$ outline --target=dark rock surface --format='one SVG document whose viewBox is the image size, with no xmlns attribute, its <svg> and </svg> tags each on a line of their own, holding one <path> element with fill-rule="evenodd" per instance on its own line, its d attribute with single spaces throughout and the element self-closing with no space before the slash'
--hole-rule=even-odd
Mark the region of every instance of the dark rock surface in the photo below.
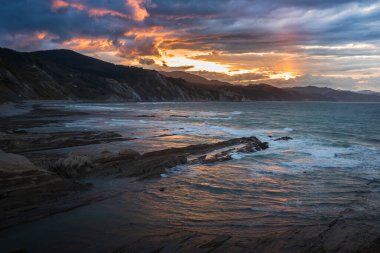
<svg viewBox="0 0 380 253">
<path fill-rule="evenodd" d="M 140 154 L 134 150 L 128 149 L 113 153 L 105 151 L 98 155 L 92 156 L 78 156 L 72 155 L 66 158 L 59 159 L 56 163 L 49 167 L 51 170 L 65 178 L 79 178 L 91 175 L 101 175 L 118 174 L 119 176 L 138 177 L 141 179 L 158 176 L 167 170 L 178 165 L 189 163 L 209 163 L 220 162 L 233 159 L 231 154 L 235 152 L 254 152 L 267 149 L 269 144 L 262 142 L 255 137 L 243 137 L 214 143 L 193 145 L 179 148 L 172 148 Z"/>
<path fill-rule="evenodd" d="M 329 223 L 303 227 L 286 231 L 264 234 L 259 237 L 244 237 L 225 234 L 220 234 L 186 231 L 169 232 L 155 235 L 145 236 L 135 241 L 120 247 L 113 252 L 121 253 L 134 252 L 138 253 L 159 252 L 197 252 L 201 253 L 206 252 L 230 252 L 234 253 L 247 252 L 270 253 L 346 253 L 370 253 L 379 252 L 380 247 L 379 232 L 379 228 L 372 227 L 359 218 L 355 221 L 348 217 L 341 216 L 337 219 Z"/>
<path fill-rule="evenodd" d="M 214 143 L 193 145 L 179 148 L 173 148 L 146 153 L 135 159 L 125 160 L 121 160 L 111 165 L 111 167 L 116 168 L 120 171 L 122 176 L 135 176 L 143 178 L 154 176 L 158 176 L 163 173 L 165 173 L 167 169 L 174 167 L 181 164 L 192 163 L 209 163 L 228 160 L 232 159 L 231 154 L 245 148 L 246 152 L 252 152 L 268 148 L 267 143 L 263 143 L 255 137 L 246 137 L 242 138 L 238 138 Z M 108 167 L 111 164 L 107 164 Z"/>
<path fill-rule="evenodd" d="M 287 136 L 283 136 L 285 137 L 280 137 L 273 140 L 275 141 L 286 141 L 291 140 L 294 138 Z"/>
<path fill-rule="evenodd" d="M 66 157 L 50 157 L 39 160 L 38 154 L 33 160 L 43 167 L 38 167 L 23 156 L 0 151 L 0 217 L 0 229 L 9 226 L 22 222 L 30 221 L 56 213 L 104 199 L 120 192 L 108 192 L 69 202 L 63 205 L 58 201 L 64 196 L 89 189 L 91 185 L 82 180 L 89 176 L 104 176 L 109 175 L 125 177 L 136 177 L 140 179 L 158 176 L 168 169 L 180 164 L 191 163 L 204 163 L 219 162 L 231 159 L 231 152 L 239 152 L 243 149 L 248 152 L 252 152 L 268 148 L 267 144 L 261 142 L 255 137 L 240 138 L 214 143 L 192 145 L 180 148 L 171 148 L 142 154 L 130 149 L 125 149 L 115 153 L 105 151 L 98 154 L 89 156 L 70 154 Z M 36 150 L 36 143 L 41 143 L 52 149 L 69 145 L 96 142 L 100 140 L 99 136 L 103 136 L 107 140 L 113 140 L 119 136 L 112 133 L 100 133 L 77 132 L 71 133 L 38 134 L 22 133 L 4 134 L 3 139 L 7 140 L 8 149 L 18 152 Z M 26 142 L 21 142 L 21 136 L 25 137 Z M 57 200 L 54 205 L 50 204 L 53 200 Z M 165 191 L 164 187 L 160 191 Z"/>
<path fill-rule="evenodd" d="M 132 138 L 125 138 L 114 132 L 77 131 L 79 132 L 67 132 L 45 133 L 39 133 L 17 132 L 10 134 L 4 133 L 0 135 L 0 148 L 6 152 L 19 153 L 45 150 L 52 149 L 61 148 L 77 146 L 93 144 L 116 141 L 130 140 Z"/>
<path fill-rule="evenodd" d="M 64 179 L 56 174 L 38 167 L 33 164 L 26 158 L 20 155 L 6 153 L 0 151 L 0 208 L 0 229 L 3 225 L 3 221 L 16 216 L 21 215 L 26 211 L 37 207 L 43 203 L 67 195 L 71 193 L 85 190 L 89 188 L 87 184 Z"/>
<path fill-rule="evenodd" d="M 69 157 L 65 158 L 61 158 L 54 164 L 50 166 L 49 170 L 64 178 L 79 178 L 88 175 L 93 171 L 95 166 L 91 160 L 86 156 L 79 156 L 70 154 Z"/>
<path fill-rule="evenodd" d="M 153 118 L 157 116 L 153 115 L 138 115 L 135 117 L 148 118 Z"/>
</svg>

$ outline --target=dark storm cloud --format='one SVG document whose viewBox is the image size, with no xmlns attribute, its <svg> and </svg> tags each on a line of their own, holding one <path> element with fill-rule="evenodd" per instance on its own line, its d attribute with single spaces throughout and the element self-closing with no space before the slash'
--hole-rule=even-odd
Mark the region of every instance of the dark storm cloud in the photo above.
<svg viewBox="0 0 380 253">
<path fill-rule="evenodd" d="M 39 32 L 44 31 L 54 36 L 50 37 L 53 42 L 61 42 L 72 38 L 84 36 L 99 37 L 105 37 L 113 39 L 118 38 L 124 34 L 124 32 L 136 22 L 132 19 L 124 19 L 119 16 L 113 16 L 109 14 L 95 15 L 94 10 L 122 11 L 127 17 L 131 12 L 127 7 L 124 1 L 111 1 L 102 0 L 92 1 L 63 1 L 70 3 L 78 3 L 86 6 L 86 10 L 70 7 L 53 9 L 53 5 L 54 1 L 44 0 L 17 0 L 15 1 L 1 0 L 0 17 L 0 40 L 1 46 L 12 46 L 13 44 L 17 47 L 18 43 L 11 40 L 13 35 L 15 40 L 20 33 L 30 37 Z M 33 43 L 28 49 L 32 50 L 41 48 L 33 48 Z"/>
<path fill-rule="evenodd" d="M 126 31 L 132 28 L 146 28 L 152 26 L 161 26 L 173 31 L 180 38 L 190 43 L 184 45 L 174 43 L 173 48 L 206 46 L 212 44 L 216 49 L 228 51 L 264 50 L 272 48 L 277 50 L 297 44 L 330 44 L 378 40 L 380 31 L 375 24 L 379 22 L 380 8 L 370 11 L 360 11 L 360 7 L 364 8 L 375 1 L 295 1 L 290 0 L 280 1 L 226 0 L 191 0 L 187 1 L 165 0 L 135 1 L 149 12 L 149 17 L 139 22 L 132 19 L 124 18 L 120 15 L 131 16 L 133 11 L 126 0 L 79 0 L 63 1 L 72 4 L 82 4 L 87 10 L 71 7 L 52 9 L 53 1 L 29 0 L 19 0 L 15 1 L 1 0 L 0 19 L 1 42 L 5 47 L 9 41 L 9 35 L 20 34 L 30 34 L 34 32 L 45 31 L 53 35 L 52 40 L 57 42 L 80 36 L 105 37 L 112 39 L 120 39 Z M 108 11 L 110 13 L 97 16 L 90 13 L 91 9 Z M 111 12 L 121 13 L 116 15 Z"/>
<path fill-rule="evenodd" d="M 147 58 L 141 58 L 140 60 L 139 58 L 139 63 L 142 65 L 151 65 L 155 64 L 155 61 L 153 59 Z"/>
<path fill-rule="evenodd" d="M 266 1 L 252 1 L 244 0 L 226 1 L 185 1 L 178 3 L 180 1 L 155 1 L 157 7 L 150 10 L 152 23 L 169 27 L 174 30 L 180 29 L 186 32 L 185 40 L 192 43 L 194 48 L 211 44 L 216 49 L 232 52 L 243 52 L 249 50 L 270 50 L 281 51 L 285 48 L 290 51 L 293 46 L 301 44 L 319 44 L 328 45 L 354 42 L 377 41 L 380 36 L 380 31 L 377 27 L 380 14 L 380 8 L 366 9 L 377 2 L 371 1 Z M 173 45 L 174 48 L 188 47 L 188 44 Z"/>
<path fill-rule="evenodd" d="M 263 1 L 251 0 L 112 0 L 0 0 L 0 46 L 13 48 L 19 50 L 35 50 L 65 47 L 94 55 L 102 52 L 111 52 L 115 55 L 145 65 L 169 68 L 174 66 L 159 65 L 165 56 L 170 58 L 170 50 L 181 49 L 206 53 L 187 57 L 188 59 L 201 60 L 230 65 L 232 69 L 266 69 L 267 73 L 253 73 L 235 76 L 233 81 L 256 80 L 266 79 L 268 73 L 277 73 L 274 64 L 282 64 L 276 55 L 260 56 L 243 54 L 248 53 L 262 53 L 271 52 L 280 54 L 285 53 L 293 55 L 289 58 L 295 65 L 299 62 L 301 73 L 328 73 L 335 76 L 336 72 L 375 76 L 379 69 L 380 49 L 380 1 L 282 0 Z M 194 63 L 185 63 L 186 66 Z"/>
</svg>

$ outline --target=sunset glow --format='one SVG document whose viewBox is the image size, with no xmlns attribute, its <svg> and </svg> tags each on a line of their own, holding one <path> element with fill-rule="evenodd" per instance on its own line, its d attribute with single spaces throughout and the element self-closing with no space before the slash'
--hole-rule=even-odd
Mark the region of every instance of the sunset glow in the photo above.
<svg viewBox="0 0 380 253">
<path fill-rule="evenodd" d="M 281 79 L 288 80 L 292 78 L 294 78 L 297 76 L 293 73 L 289 72 L 284 72 L 282 73 L 281 73 L 270 75 L 270 79 Z"/>
<path fill-rule="evenodd" d="M 40 1 L 34 6 L 24 5 L 29 14 L 21 21 L 4 27 L 0 39 L 1 45 L 19 50 L 40 50 L 58 48 L 67 48 L 95 57 L 121 64 L 137 66 L 150 69 L 169 71 L 179 70 L 183 71 L 196 72 L 206 78 L 218 78 L 234 84 L 267 83 L 279 86 L 320 85 L 344 89 L 365 89 L 380 90 L 380 73 L 378 69 L 380 62 L 380 40 L 375 36 L 378 25 L 375 17 L 380 15 L 379 4 L 365 1 L 360 3 L 350 2 L 336 4 L 320 2 L 302 4 L 283 2 L 266 3 L 241 0 L 230 2 L 200 1 L 122 0 L 107 1 L 67 0 Z M 12 10 L 4 10 L 4 24 L 13 19 L 7 16 Z M 355 28 L 351 26 L 350 20 L 356 20 Z M 44 17 L 43 23 L 36 17 Z M 335 27 L 342 27 L 338 32 Z M 30 27 L 29 31 L 23 28 Z"/>
<path fill-rule="evenodd" d="M 0 248 L 0 252 L 100 253 L 104 252 L 133 253 L 253 252 L 258 253 L 380 253 L 380 0 L 57 0 L 4 0 L 0 9 L 0 120 Z"/>
<path fill-rule="evenodd" d="M 193 71 L 204 71 L 215 72 L 228 73 L 229 69 L 229 65 L 223 65 L 216 63 L 205 61 L 189 59 L 185 57 L 178 57 L 176 56 L 172 57 L 168 57 L 165 61 L 169 67 L 174 67 L 189 66 L 190 68 L 186 70 Z"/>
</svg>

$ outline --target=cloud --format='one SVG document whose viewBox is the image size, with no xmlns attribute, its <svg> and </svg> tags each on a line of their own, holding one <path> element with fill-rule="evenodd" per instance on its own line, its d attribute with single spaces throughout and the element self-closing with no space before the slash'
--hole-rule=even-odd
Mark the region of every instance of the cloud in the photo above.
<svg viewBox="0 0 380 253">
<path fill-rule="evenodd" d="M 355 89 L 361 87 L 377 87 L 380 74 L 380 32 L 379 28 L 380 5 L 379 1 L 349 1 L 343 0 L 331 1 L 323 0 L 307 1 L 285 0 L 262 1 L 246 0 L 189 0 L 185 1 L 169 0 L 28 0 L 7 1 L 3 0 L 0 12 L 0 46 L 26 51 L 57 48 L 69 48 L 91 55 L 95 55 L 126 64 L 142 65 L 157 69 L 164 68 L 195 70 L 209 70 L 201 75 L 221 78 L 236 83 L 260 82 L 264 81 L 276 83 L 274 76 L 286 73 L 301 77 L 296 79 L 298 83 L 305 82 Z M 215 70 L 226 71 L 216 75 Z M 281 80 L 275 85 L 284 85 Z M 164 60 L 168 66 L 160 64 Z"/>
<path fill-rule="evenodd" d="M 117 51 L 118 56 L 126 58 L 135 58 L 149 56 L 160 56 L 160 52 L 159 52 L 156 39 L 152 37 L 149 37 L 139 38 L 138 37 L 133 40 L 129 40 L 125 41 L 118 40 L 114 41 L 114 44 L 118 51 L 118 53 Z"/>
<path fill-rule="evenodd" d="M 143 0 L 127 0 L 127 4 L 132 8 L 132 15 L 135 21 L 142 21 L 146 18 L 149 17 L 149 13 L 147 11 L 143 6 L 144 3 L 147 3 Z"/>
<path fill-rule="evenodd" d="M 146 10 L 141 7 L 141 1 L 135 0 L 127 0 L 127 6 L 131 8 L 131 15 L 114 10 L 105 8 L 95 8 L 87 6 L 81 3 L 72 2 L 68 2 L 63 0 L 53 0 L 51 8 L 55 11 L 62 9 L 73 8 L 82 11 L 86 11 L 90 17 L 100 17 L 104 16 L 109 15 L 126 19 L 132 19 L 138 21 L 142 21 L 149 15 Z"/>
<path fill-rule="evenodd" d="M 63 0 L 53 0 L 51 7 L 54 10 L 58 10 L 62 8 L 70 8 L 68 7 L 74 8 L 80 10 L 85 10 L 86 8 L 86 6 L 80 3 L 73 3 L 67 2 Z"/>
<path fill-rule="evenodd" d="M 142 65 L 151 65 L 155 64 L 155 63 L 154 59 L 146 58 L 141 58 L 140 60 L 139 58 L 139 63 Z"/>
<path fill-rule="evenodd" d="M 76 51 L 86 52 L 107 51 L 112 51 L 115 49 L 113 45 L 112 41 L 106 38 L 91 38 L 80 37 L 76 38 L 73 38 L 69 40 L 63 42 L 64 46 Z"/>
</svg>

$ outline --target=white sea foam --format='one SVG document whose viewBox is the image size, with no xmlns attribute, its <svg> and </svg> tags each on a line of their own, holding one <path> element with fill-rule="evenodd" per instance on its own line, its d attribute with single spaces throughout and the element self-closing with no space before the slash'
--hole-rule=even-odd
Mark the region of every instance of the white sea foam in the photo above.
<svg viewBox="0 0 380 253">
<path fill-rule="evenodd" d="M 351 168 L 356 167 L 362 164 L 360 157 L 368 153 L 365 147 L 341 147 L 333 146 L 329 144 L 306 137 L 297 137 L 299 138 L 289 141 L 274 141 L 270 142 L 270 149 L 268 149 L 268 154 L 272 155 L 276 154 L 285 159 L 281 161 L 281 165 L 285 166 L 294 170 L 308 170 L 316 168 L 339 167 Z"/>
<path fill-rule="evenodd" d="M 282 131 L 285 132 L 290 132 L 295 131 L 291 128 L 286 127 L 285 129 L 284 127 Z"/>
<path fill-rule="evenodd" d="M 231 156 L 233 159 L 239 160 L 245 157 L 247 154 L 239 153 L 232 153 Z"/>
<path fill-rule="evenodd" d="M 69 104 L 64 106 L 65 108 L 66 109 L 80 111 L 98 111 L 96 112 L 103 111 L 132 111 L 132 109 L 124 107 L 117 107 L 116 105 L 108 106 L 107 106 L 92 104 L 86 105 L 88 104 Z"/>
<path fill-rule="evenodd" d="M 230 127 L 211 125 L 207 126 L 211 129 L 229 134 L 233 136 L 239 136 L 243 137 L 246 136 L 250 136 L 254 134 L 255 132 L 255 131 L 248 129 L 239 129 Z"/>
</svg>

